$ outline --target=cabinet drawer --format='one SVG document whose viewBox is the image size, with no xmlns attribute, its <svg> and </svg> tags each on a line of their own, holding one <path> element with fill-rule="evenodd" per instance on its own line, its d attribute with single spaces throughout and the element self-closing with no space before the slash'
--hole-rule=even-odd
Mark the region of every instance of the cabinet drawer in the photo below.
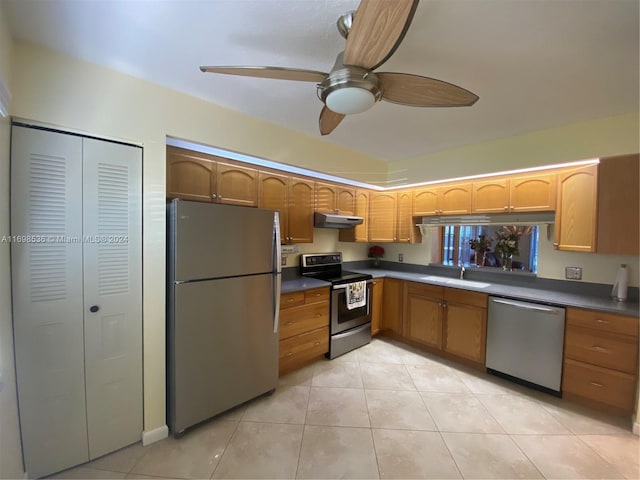
<svg viewBox="0 0 640 480">
<path fill-rule="evenodd" d="M 317 289 L 309 290 L 304 291 L 304 300 L 306 304 L 314 303 L 329 300 L 329 288 L 327 287 Z"/>
<path fill-rule="evenodd" d="M 566 313 L 566 319 L 567 325 L 592 328 L 602 331 L 631 335 L 638 338 L 638 327 L 639 323 L 638 318 L 602 312 L 572 308 L 567 308 Z"/>
<path fill-rule="evenodd" d="M 587 364 L 569 359 L 565 359 L 562 386 L 563 392 L 572 394 L 608 405 L 631 413 L 634 409 L 635 389 L 635 376 Z"/>
<path fill-rule="evenodd" d="M 407 282 L 407 291 L 408 295 L 413 295 L 430 297 L 438 299 L 442 299 L 443 295 L 443 287 L 434 285 L 425 284 L 414 282 Z"/>
<path fill-rule="evenodd" d="M 280 308 L 281 310 L 304 304 L 305 298 L 304 292 L 300 291 L 301 292 L 295 292 L 283 294 L 281 295 L 281 299 Z"/>
<path fill-rule="evenodd" d="M 565 340 L 565 356 L 580 361 L 626 372 L 632 374 L 636 373 L 638 349 L 637 341 L 634 337 L 623 336 L 571 326 L 567 326 Z"/>
<path fill-rule="evenodd" d="M 329 327 L 322 328 L 280 341 L 279 366 L 280 372 L 290 371 L 299 366 L 308 360 L 328 352 L 329 344 Z"/>
<path fill-rule="evenodd" d="M 460 289 L 450 288 L 444 288 L 444 297 L 445 301 L 455 303 L 470 305 L 486 309 L 487 307 L 488 298 L 487 294 L 479 293 Z"/>
<path fill-rule="evenodd" d="M 280 340 L 290 337 L 329 325 L 329 302 L 323 302 L 314 304 L 291 308 L 281 311 L 280 316 Z"/>
</svg>

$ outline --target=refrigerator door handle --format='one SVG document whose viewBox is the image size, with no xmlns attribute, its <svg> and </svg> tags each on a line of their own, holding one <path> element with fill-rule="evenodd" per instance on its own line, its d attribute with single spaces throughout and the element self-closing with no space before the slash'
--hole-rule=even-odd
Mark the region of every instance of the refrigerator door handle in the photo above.
<svg viewBox="0 0 640 480">
<path fill-rule="evenodd" d="M 280 298 L 281 296 L 281 274 L 274 274 L 273 276 L 274 288 L 273 286 L 274 313 L 273 318 L 274 316 L 273 331 L 274 333 L 278 333 L 279 325 Z"/>
<path fill-rule="evenodd" d="M 281 274 L 282 268 L 282 252 L 281 248 L 280 243 L 281 234 L 280 229 L 279 212 L 275 211 L 274 213 L 273 250 L 273 271 Z"/>
</svg>

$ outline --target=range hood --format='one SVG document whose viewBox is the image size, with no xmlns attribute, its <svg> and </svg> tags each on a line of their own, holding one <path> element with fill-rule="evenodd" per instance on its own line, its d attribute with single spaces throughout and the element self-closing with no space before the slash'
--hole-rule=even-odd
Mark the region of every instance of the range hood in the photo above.
<svg viewBox="0 0 640 480">
<path fill-rule="evenodd" d="M 331 228 L 342 229 L 351 228 L 364 222 L 362 217 L 342 215 L 337 214 L 321 213 L 316 212 L 314 215 L 314 226 L 318 228 Z"/>
</svg>

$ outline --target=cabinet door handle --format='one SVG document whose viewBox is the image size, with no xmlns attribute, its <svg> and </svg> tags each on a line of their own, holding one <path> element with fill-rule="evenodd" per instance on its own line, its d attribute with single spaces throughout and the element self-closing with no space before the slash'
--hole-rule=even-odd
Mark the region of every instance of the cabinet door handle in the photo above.
<svg viewBox="0 0 640 480">
<path fill-rule="evenodd" d="M 317 297 L 321 296 L 323 294 L 319 293 L 315 293 L 314 295 Z"/>
<path fill-rule="evenodd" d="M 592 349 L 599 352 L 606 352 L 607 350 L 606 348 L 596 345 L 594 345 L 590 348 Z"/>
<path fill-rule="evenodd" d="M 212 199 L 216 199 L 217 197 L 217 195 L 215 194 L 213 194 L 211 195 Z"/>
<path fill-rule="evenodd" d="M 596 382 L 592 381 L 591 383 L 590 381 L 590 384 L 596 387 L 604 387 L 604 385 L 598 382 Z"/>
<path fill-rule="evenodd" d="M 598 319 L 595 321 L 599 324 L 608 324 L 609 322 L 605 320 L 599 319 Z"/>
<path fill-rule="evenodd" d="M 293 355 L 293 352 L 287 352 L 286 356 L 288 357 Z"/>
<path fill-rule="evenodd" d="M 95 313 L 99 311 L 99 307 L 98 305 L 94 305 L 89 308 L 89 309 L 91 313 Z"/>
<path fill-rule="evenodd" d="M 322 316 L 321 314 L 316 314 L 315 313 L 314 318 L 318 318 Z"/>
<path fill-rule="evenodd" d="M 315 341 L 314 346 L 319 346 L 320 344 L 319 340 L 318 342 L 316 342 Z"/>
<path fill-rule="evenodd" d="M 504 206 L 504 210 L 507 211 L 509 210 L 509 207 L 508 206 Z"/>
<path fill-rule="evenodd" d="M 557 248 L 559 245 L 559 243 L 555 242 L 553 244 L 554 248 Z"/>
<path fill-rule="evenodd" d="M 291 322 L 287 322 L 286 325 L 291 325 L 294 323 L 290 321 Z"/>
</svg>

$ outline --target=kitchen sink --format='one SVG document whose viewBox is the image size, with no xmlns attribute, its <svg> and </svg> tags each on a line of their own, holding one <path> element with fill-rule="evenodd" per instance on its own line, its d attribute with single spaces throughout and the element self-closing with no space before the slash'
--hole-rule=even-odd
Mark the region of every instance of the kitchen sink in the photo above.
<svg viewBox="0 0 640 480">
<path fill-rule="evenodd" d="M 472 287 L 477 288 L 487 288 L 492 284 L 488 283 L 475 281 L 462 279 L 452 279 L 444 277 L 434 276 L 426 276 L 419 278 L 422 280 L 444 284 L 462 286 Z"/>
</svg>

